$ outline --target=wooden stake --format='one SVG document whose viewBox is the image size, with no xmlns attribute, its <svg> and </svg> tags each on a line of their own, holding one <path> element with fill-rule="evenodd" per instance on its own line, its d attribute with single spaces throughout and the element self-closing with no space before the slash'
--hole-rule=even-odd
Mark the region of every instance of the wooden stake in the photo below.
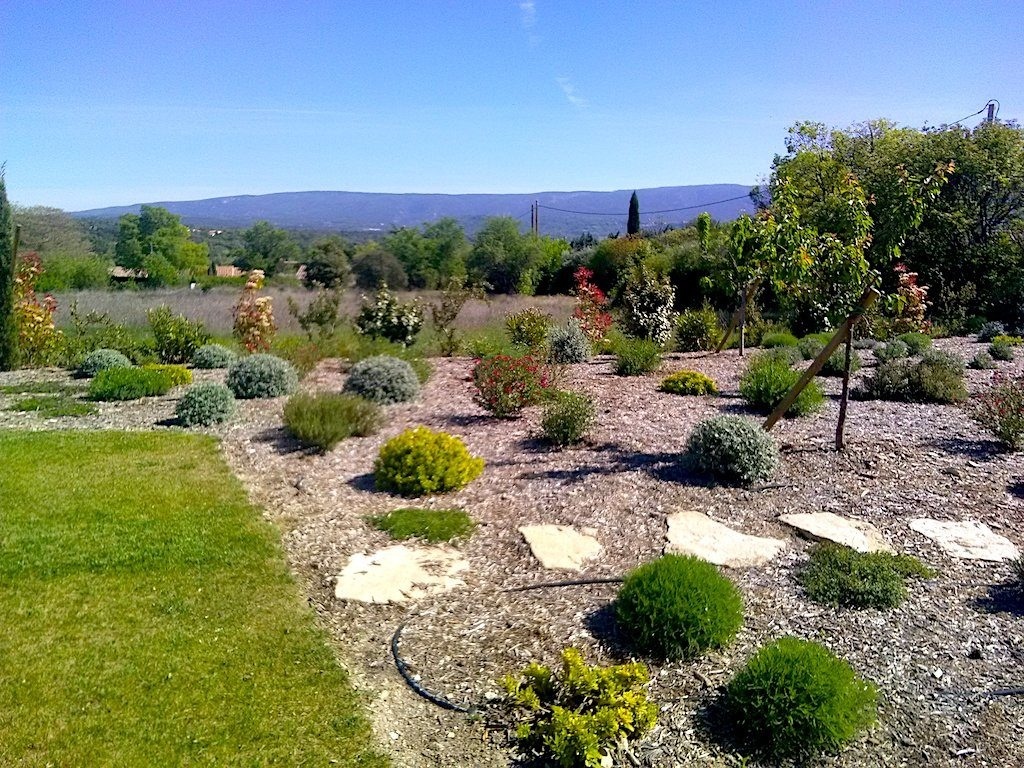
<svg viewBox="0 0 1024 768">
<path fill-rule="evenodd" d="M 715 350 L 716 354 L 720 353 L 724 348 L 741 319 L 741 313 L 747 304 L 752 301 L 755 294 L 760 285 L 760 280 L 750 283 L 745 293 L 741 298 L 741 306 L 733 314 L 729 325 L 724 335 Z"/>
</svg>

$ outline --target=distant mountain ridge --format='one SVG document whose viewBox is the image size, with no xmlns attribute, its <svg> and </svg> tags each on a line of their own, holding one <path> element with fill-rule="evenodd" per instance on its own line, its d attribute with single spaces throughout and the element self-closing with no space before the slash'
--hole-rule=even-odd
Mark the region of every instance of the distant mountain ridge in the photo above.
<svg viewBox="0 0 1024 768">
<path fill-rule="evenodd" d="M 612 232 L 625 231 L 630 189 L 607 192 L 580 191 L 521 194 L 444 194 L 313 191 L 234 196 L 188 201 L 168 201 L 145 203 L 163 207 L 176 214 L 189 226 L 214 228 L 245 227 L 264 219 L 279 227 L 295 229 L 351 231 L 388 231 L 396 227 L 415 226 L 445 217 L 455 217 L 470 233 L 475 232 L 487 217 L 508 215 L 518 218 L 529 228 L 531 206 L 535 200 L 540 204 L 540 232 L 557 236 L 574 236 L 587 232 L 602 236 Z M 751 186 L 734 184 L 711 184 L 637 189 L 643 227 L 657 228 L 689 222 L 705 209 L 714 219 L 727 221 L 754 209 L 748 196 Z M 82 218 L 115 218 L 127 213 L 138 213 L 141 204 L 77 211 L 72 215 Z"/>
</svg>

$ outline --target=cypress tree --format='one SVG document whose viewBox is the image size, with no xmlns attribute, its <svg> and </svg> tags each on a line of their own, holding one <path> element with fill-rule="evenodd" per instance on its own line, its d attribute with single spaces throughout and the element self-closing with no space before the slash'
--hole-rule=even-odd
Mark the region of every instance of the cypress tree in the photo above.
<svg viewBox="0 0 1024 768">
<path fill-rule="evenodd" d="M 15 368 L 17 352 L 17 333 L 14 312 L 14 284 L 15 262 L 14 228 L 11 208 L 7 199 L 4 170 L 0 165 L 0 370 L 7 371 Z"/>
<path fill-rule="evenodd" d="M 639 202 L 635 189 L 630 197 L 627 225 L 627 235 L 636 235 L 640 233 L 640 221 Z"/>
</svg>

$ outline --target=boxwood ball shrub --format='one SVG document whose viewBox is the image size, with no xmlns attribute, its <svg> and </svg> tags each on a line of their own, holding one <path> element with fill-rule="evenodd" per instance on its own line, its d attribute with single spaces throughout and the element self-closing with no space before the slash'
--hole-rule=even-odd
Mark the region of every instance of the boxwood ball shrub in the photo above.
<svg viewBox="0 0 1024 768">
<path fill-rule="evenodd" d="M 549 359 L 553 364 L 576 364 L 586 362 L 592 354 L 590 343 L 578 320 L 571 318 L 566 325 L 553 327 L 548 333 L 547 340 Z"/>
<path fill-rule="evenodd" d="M 420 382 L 413 367 L 405 360 L 385 355 L 366 357 L 353 365 L 343 388 L 344 392 L 361 397 L 372 402 L 384 405 L 407 401 L 416 397 L 420 390 Z"/>
<path fill-rule="evenodd" d="M 230 366 L 226 378 L 226 383 L 236 397 L 241 399 L 270 398 L 288 395 L 297 387 L 298 379 L 296 371 L 287 361 L 270 354 L 258 353 L 239 359 Z"/>
<path fill-rule="evenodd" d="M 198 369 L 219 369 L 229 367 L 238 357 L 234 351 L 225 346 L 218 344 L 207 344 L 198 348 L 192 358 L 192 365 Z"/>
<path fill-rule="evenodd" d="M 660 367 L 662 361 L 661 354 L 661 346 L 652 340 L 625 338 L 616 345 L 615 352 L 614 372 L 621 376 L 638 376 L 648 374 Z"/>
<path fill-rule="evenodd" d="M 191 387 L 183 394 L 176 407 L 175 414 L 180 423 L 185 427 L 200 426 L 209 426 L 226 421 L 235 413 L 236 407 L 235 397 L 227 386 L 217 382 L 202 382 Z"/>
<path fill-rule="evenodd" d="M 616 619 L 621 629 L 639 651 L 659 658 L 670 659 L 691 658 L 710 648 L 722 648 L 733 640 L 743 623 L 743 603 L 737 587 L 712 564 L 694 556 L 670 554 L 643 565 L 627 575 L 615 601 Z"/>
<path fill-rule="evenodd" d="M 689 438 L 687 450 L 688 459 L 697 470 L 728 484 L 748 485 L 769 479 L 776 470 L 779 459 L 778 450 L 773 440 L 758 424 L 739 416 L 726 415 L 711 418 L 699 423 Z"/>
<path fill-rule="evenodd" d="M 715 381 L 705 374 L 697 371 L 687 370 L 681 370 L 670 375 L 663 379 L 659 387 L 660 391 L 681 395 L 714 395 L 719 392 Z"/>
<path fill-rule="evenodd" d="M 136 367 L 124 368 L 106 368 L 98 372 L 91 382 L 87 394 L 92 400 L 107 401 L 125 401 L 166 394 L 172 387 L 172 378 L 164 371 Z"/>
<path fill-rule="evenodd" d="M 877 706 L 877 690 L 873 684 L 858 677 L 852 667 L 819 644 L 792 637 L 783 637 L 759 650 L 727 686 L 723 703 L 739 737 L 749 751 L 772 760 L 806 759 L 823 752 L 835 752 L 875 721 Z"/>
<path fill-rule="evenodd" d="M 461 439 L 443 432 L 436 432 L 424 427 L 417 427 L 406 431 L 384 443 L 374 464 L 374 476 L 377 489 L 408 497 L 417 497 L 460 489 L 480 475 L 484 467 L 484 459 L 471 455 Z"/>
<path fill-rule="evenodd" d="M 773 351 L 756 355 L 752 358 L 740 380 L 739 392 L 750 406 L 763 413 L 769 413 L 777 407 L 800 378 L 801 373 L 791 368 L 788 363 Z M 820 409 L 824 401 L 824 396 L 819 384 L 813 378 L 801 392 L 794 403 L 786 412 L 786 416 L 804 416 L 815 412 Z"/>
<path fill-rule="evenodd" d="M 596 413 L 593 399 L 585 393 L 565 391 L 557 394 L 544 406 L 541 425 L 544 436 L 550 442 L 559 446 L 571 445 L 581 442 L 586 434 L 593 425 Z"/>
<path fill-rule="evenodd" d="M 100 371 L 113 368 L 132 368 L 132 362 L 123 354 L 115 349 L 101 348 L 95 350 L 87 355 L 78 367 L 76 373 L 80 377 L 93 377 Z"/>
<path fill-rule="evenodd" d="M 290 397 L 284 408 L 283 419 L 286 429 L 304 445 L 315 447 L 321 451 L 327 451 L 346 438 L 356 436 L 361 437 L 375 434 L 384 422 L 380 407 L 374 403 L 354 395 L 330 393 L 299 393 Z"/>
<path fill-rule="evenodd" d="M 848 547 L 826 542 L 816 546 L 807 565 L 799 574 L 799 581 L 810 598 L 816 602 L 844 607 L 885 609 L 896 607 L 904 601 L 907 595 L 906 581 L 908 577 L 930 578 L 935 573 L 912 556 L 878 552 L 862 553 Z"/>
</svg>

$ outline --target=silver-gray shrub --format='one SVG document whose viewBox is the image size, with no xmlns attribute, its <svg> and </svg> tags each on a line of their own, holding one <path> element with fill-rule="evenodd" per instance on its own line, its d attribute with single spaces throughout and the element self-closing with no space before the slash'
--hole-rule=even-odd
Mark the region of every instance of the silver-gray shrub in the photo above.
<svg viewBox="0 0 1024 768">
<path fill-rule="evenodd" d="M 998 321 L 986 321 L 980 328 L 977 338 L 977 342 L 989 343 L 997 336 L 1006 334 L 1006 329 L 1004 324 Z"/>
<path fill-rule="evenodd" d="M 198 369 L 219 369 L 228 367 L 239 357 L 234 351 L 220 344 L 206 344 L 197 349 L 192 359 L 193 366 Z"/>
<path fill-rule="evenodd" d="M 234 414 L 236 406 L 235 398 L 228 386 L 215 382 L 202 382 L 191 387 L 183 394 L 176 407 L 175 415 L 183 426 L 208 426 L 225 421 Z"/>
<path fill-rule="evenodd" d="M 379 355 L 366 358 L 353 365 L 343 388 L 345 392 L 357 395 L 372 402 L 385 405 L 411 400 L 419 393 L 420 387 L 419 380 L 412 366 L 404 360 L 391 356 Z"/>
<path fill-rule="evenodd" d="M 132 368 L 132 362 L 122 353 L 116 350 L 105 348 L 95 350 L 87 355 L 79 366 L 76 372 L 79 377 L 93 377 L 100 371 L 113 368 Z"/>
<path fill-rule="evenodd" d="M 710 475 L 725 483 L 745 486 L 769 479 L 778 467 L 779 455 L 775 442 L 759 425 L 752 421 L 739 416 L 727 415 L 710 418 L 699 423 L 690 437 L 688 444 L 688 457 L 697 470 Z"/>
<path fill-rule="evenodd" d="M 229 366 L 226 380 L 226 384 L 236 397 L 242 399 L 269 398 L 287 395 L 294 391 L 298 383 L 297 373 L 290 363 L 274 355 L 260 353 L 241 358 Z"/>
<path fill-rule="evenodd" d="M 582 329 L 578 320 L 571 318 L 566 325 L 552 327 L 548 333 L 548 340 L 549 358 L 552 363 L 561 364 L 572 364 L 585 362 L 591 357 L 592 351 L 589 341 Z"/>
<path fill-rule="evenodd" d="M 906 343 L 900 340 L 894 340 L 873 349 L 874 356 L 878 362 L 885 362 L 894 360 L 907 358 L 910 353 L 909 348 Z"/>
</svg>

